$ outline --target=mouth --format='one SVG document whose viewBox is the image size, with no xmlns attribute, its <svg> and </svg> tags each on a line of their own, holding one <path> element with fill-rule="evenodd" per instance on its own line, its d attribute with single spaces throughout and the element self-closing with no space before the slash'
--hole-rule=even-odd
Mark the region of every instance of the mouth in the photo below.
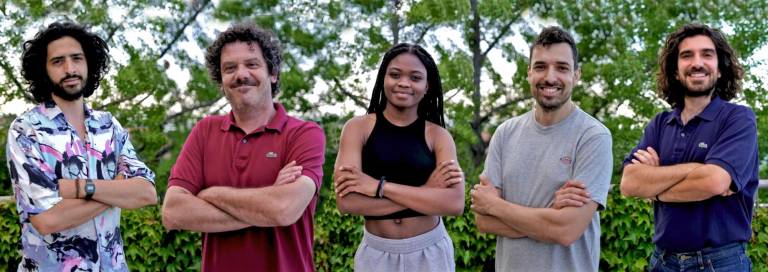
<svg viewBox="0 0 768 272">
<path fill-rule="evenodd" d="M 561 92 L 562 90 L 562 88 L 561 87 L 553 86 L 539 86 L 538 89 L 539 93 L 544 96 L 554 96 Z"/>
<path fill-rule="evenodd" d="M 406 98 L 412 96 L 413 96 L 414 93 L 413 92 L 403 91 L 392 91 L 393 95 L 398 98 Z"/>
</svg>

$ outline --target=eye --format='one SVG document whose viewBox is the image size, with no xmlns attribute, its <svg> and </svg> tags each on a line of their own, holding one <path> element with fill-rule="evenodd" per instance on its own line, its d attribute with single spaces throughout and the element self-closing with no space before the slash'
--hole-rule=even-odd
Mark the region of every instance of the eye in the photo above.
<svg viewBox="0 0 768 272">
<path fill-rule="evenodd" d="M 233 65 L 225 65 L 222 70 L 223 73 L 230 73 L 234 72 L 235 68 L 235 66 Z"/>
<path fill-rule="evenodd" d="M 570 71 L 570 67 L 566 66 L 560 66 L 559 65 L 558 70 L 562 72 L 566 72 Z"/>
<path fill-rule="evenodd" d="M 388 76 L 392 78 L 396 79 L 400 77 L 400 74 L 396 72 L 392 72 L 388 73 Z"/>
<path fill-rule="evenodd" d="M 412 81 L 417 82 L 421 81 L 423 78 L 423 76 L 419 75 L 412 75 L 410 78 Z"/>
</svg>

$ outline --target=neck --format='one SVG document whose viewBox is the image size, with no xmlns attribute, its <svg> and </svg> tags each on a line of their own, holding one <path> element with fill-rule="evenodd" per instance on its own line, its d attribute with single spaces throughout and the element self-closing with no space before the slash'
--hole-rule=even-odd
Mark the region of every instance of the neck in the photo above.
<svg viewBox="0 0 768 272">
<path fill-rule="evenodd" d="M 564 104 L 556 110 L 548 111 L 542 108 L 537 104 L 534 109 L 534 116 L 536 121 L 541 125 L 546 126 L 550 126 L 558 123 L 568 117 L 574 109 L 573 101 L 569 101 Z"/>
<path fill-rule="evenodd" d="M 234 117 L 236 125 L 242 129 L 247 133 L 249 133 L 260 127 L 264 126 L 275 116 L 276 110 L 271 103 L 267 106 L 267 105 L 245 109 L 237 110 L 233 108 L 232 110 Z"/>
<path fill-rule="evenodd" d="M 82 123 L 85 117 L 84 107 L 84 103 L 83 96 L 73 101 L 69 101 L 61 98 L 55 95 L 52 95 L 52 98 L 56 105 L 60 108 L 64 115 L 67 120 L 73 125 L 76 123 Z"/>
<path fill-rule="evenodd" d="M 414 122 L 418 118 L 418 114 L 417 107 L 405 108 L 398 108 L 390 104 L 386 107 L 382 113 L 390 123 L 400 126 L 406 126 Z"/>
<path fill-rule="evenodd" d="M 684 107 L 681 113 L 681 116 L 683 120 L 683 123 L 686 123 L 695 116 L 702 112 L 711 101 L 712 99 L 712 95 L 708 95 L 710 96 L 692 97 L 686 96 L 684 99 Z"/>
</svg>

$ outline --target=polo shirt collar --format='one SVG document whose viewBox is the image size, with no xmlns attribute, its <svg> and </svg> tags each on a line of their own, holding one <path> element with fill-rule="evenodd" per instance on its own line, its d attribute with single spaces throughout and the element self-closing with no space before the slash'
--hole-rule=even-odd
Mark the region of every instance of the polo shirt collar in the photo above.
<svg viewBox="0 0 768 272">
<path fill-rule="evenodd" d="M 705 107 L 703 111 L 695 117 L 702 119 L 706 121 L 710 121 L 714 120 L 717 114 L 723 106 L 725 102 L 717 95 L 713 95 L 712 99 L 709 104 Z M 667 121 L 667 124 L 672 123 L 670 122 L 676 121 L 680 124 L 682 124 L 682 120 L 681 113 L 684 107 L 677 107 Z"/>
<path fill-rule="evenodd" d="M 275 109 L 275 114 L 271 120 L 263 127 L 256 130 L 257 131 L 269 130 L 273 130 L 279 133 L 283 130 L 288 120 L 288 116 L 283 105 L 277 102 L 273 102 L 273 106 Z M 236 127 L 234 114 L 231 110 L 227 117 L 221 125 L 220 129 L 225 131 L 230 129 L 232 127 Z"/>
<path fill-rule="evenodd" d="M 51 120 L 55 119 L 59 115 L 63 115 L 63 113 L 59 106 L 52 100 L 49 100 L 44 102 L 39 105 L 40 109 L 44 116 Z M 87 119 L 92 116 L 93 110 L 83 103 L 83 109 L 85 114 L 85 118 Z"/>
</svg>

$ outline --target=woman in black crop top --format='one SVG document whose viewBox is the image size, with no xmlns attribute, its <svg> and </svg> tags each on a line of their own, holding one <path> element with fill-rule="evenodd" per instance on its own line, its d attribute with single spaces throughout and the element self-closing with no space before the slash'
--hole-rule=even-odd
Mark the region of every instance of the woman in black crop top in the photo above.
<svg viewBox="0 0 768 272">
<path fill-rule="evenodd" d="M 421 46 L 404 43 L 395 46 L 385 54 L 379 69 L 367 114 L 350 119 L 342 131 L 334 173 L 337 206 L 340 212 L 365 216 L 364 238 L 355 255 L 355 271 L 454 271 L 453 246 L 440 217 L 446 215 L 460 215 L 464 208 L 464 180 L 463 173 L 457 162 L 454 142 L 448 131 L 444 128 L 442 88 L 437 66 L 432 58 Z"/>
</svg>

